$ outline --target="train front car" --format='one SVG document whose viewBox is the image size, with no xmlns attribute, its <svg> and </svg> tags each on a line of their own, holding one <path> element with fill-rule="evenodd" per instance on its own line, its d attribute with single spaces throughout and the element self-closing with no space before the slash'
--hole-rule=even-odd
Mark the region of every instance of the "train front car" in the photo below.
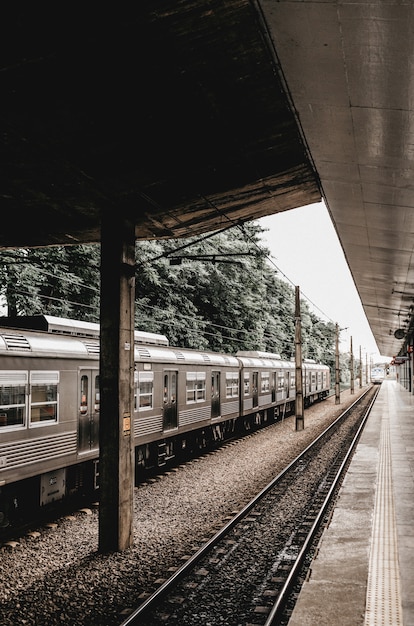
<svg viewBox="0 0 414 626">
<path fill-rule="evenodd" d="M 239 413 L 239 362 L 234 356 L 172 347 L 165 345 L 142 345 L 135 343 L 135 389 L 134 438 L 137 478 L 140 471 L 164 466 L 170 462 L 175 462 L 226 438 L 234 429 Z"/>
<path fill-rule="evenodd" d="M 281 360 L 280 356 L 276 354 L 258 351 L 238 351 L 237 355 L 241 366 L 241 382 L 242 390 L 241 413 L 246 429 L 272 421 L 292 412 L 295 405 L 295 367 L 293 362 Z"/>
<path fill-rule="evenodd" d="M 75 493 L 81 495 L 97 488 L 97 466 L 99 435 L 99 330 L 97 325 L 87 324 L 45 316 L 15 318 L 0 318 L 0 526 L 6 526 L 24 515 L 26 511 L 34 512 L 39 508 Z M 32 330 L 26 330 L 24 326 L 32 326 Z"/>
<path fill-rule="evenodd" d="M 371 383 L 380 385 L 384 380 L 386 376 L 385 366 L 381 365 L 378 365 L 371 367 Z"/>
</svg>

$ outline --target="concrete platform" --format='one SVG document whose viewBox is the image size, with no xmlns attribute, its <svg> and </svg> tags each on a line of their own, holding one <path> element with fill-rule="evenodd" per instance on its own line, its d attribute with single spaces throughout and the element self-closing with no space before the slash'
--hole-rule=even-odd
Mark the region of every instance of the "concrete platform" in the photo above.
<svg viewBox="0 0 414 626">
<path fill-rule="evenodd" d="M 300 594 L 298 601 L 288 626 L 414 626 L 414 397 L 395 381 L 387 380 L 383 384 L 340 491 L 339 497 L 328 528 L 323 535 L 311 567 L 311 573 Z"/>
</svg>

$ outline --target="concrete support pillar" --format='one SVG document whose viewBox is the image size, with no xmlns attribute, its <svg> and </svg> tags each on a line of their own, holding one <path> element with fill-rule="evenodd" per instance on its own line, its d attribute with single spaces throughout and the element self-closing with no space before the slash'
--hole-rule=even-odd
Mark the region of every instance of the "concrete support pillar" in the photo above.
<svg viewBox="0 0 414 626">
<path fill-rule="evenodd" d="M 100 415 L 100 461 L 99 465 L 100 479 L 99 552 L 122 551 L 133 544 L 133 494 L 134 480 L 132 420 L 133 416 L 134 340 L 135 272 L 135 233 L 134 224 L 116 213 L 103 214 L 101 230 L 101 254 L 100 377 L 101 410 Z"/>
</svg>

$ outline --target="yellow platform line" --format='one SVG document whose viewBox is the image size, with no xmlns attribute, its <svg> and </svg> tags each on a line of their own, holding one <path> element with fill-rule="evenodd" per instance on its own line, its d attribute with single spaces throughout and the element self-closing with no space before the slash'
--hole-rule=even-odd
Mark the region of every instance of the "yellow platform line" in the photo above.
<svg viewBox="0 0 414 626">
<path fill-rule="evenodd" d="M 397 539 L 392 480 L 392 464 L 389 421 L 388 415 L 382 421 L 381 428 L 378 472 L 374 511 L 366 602 L 366 609 L 364 626 L 399 626 L 403 624 L 398 561 Z"/>
</svg>

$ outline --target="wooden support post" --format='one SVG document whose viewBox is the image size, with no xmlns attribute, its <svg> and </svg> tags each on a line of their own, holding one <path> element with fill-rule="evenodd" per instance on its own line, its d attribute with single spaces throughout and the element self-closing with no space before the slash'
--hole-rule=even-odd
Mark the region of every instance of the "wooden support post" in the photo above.
<svg viewBox="0 0 414 626">
<path fill-rule="evenodd" d="M 295 288 L 295 383 L 296 387 L 295 410 L 296 421 L 295 419 L 296 430 L 299 431 L 304 429 L 304 407 L 303 384 L 302 361 L 302 351 L 301 328 L 300 296 L 299 288 L 297 285 Z"/>
<path fill-rule="evenodd" d="M 100 378 L 101 407 L 100 416 L 100 461 L 99 465 L 100 481 L 99 542 L 99 552 L 121 551 L 130 547 L 133 542 L 133 495 L 134 479 L 132 418 L 133 414 L 134 346 L 135 265 L 135 228 L 133 223 L 114 212 L 109 215 L 103 213 L 101 229 L 101 255 Z"/>
</svg>

